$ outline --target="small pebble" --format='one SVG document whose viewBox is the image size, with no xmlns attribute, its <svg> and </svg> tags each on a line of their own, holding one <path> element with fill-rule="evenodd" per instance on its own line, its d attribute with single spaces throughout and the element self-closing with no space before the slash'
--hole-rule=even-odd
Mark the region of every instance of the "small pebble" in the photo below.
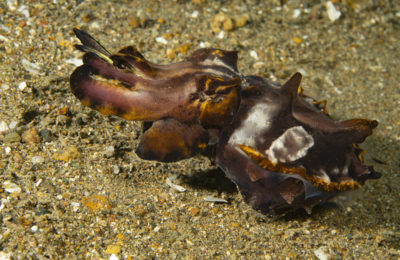
<svg viewBox="0 0 400 260">
<path fill-rule="evenodd" d="M 15 152 L 14 154 L 13 152 L 13 159 L 15 163 L 22 164 L 24 161 L 24 159 L 19 152 Z"/>
<path fill-rule="evenodd" d="M 115 165 L 113 165 L 112 169 L 113 167 L 113 173 L 117 175 L 118 174 L 120 173 L 120 169 L 119 166 Z"/>
<path fill-rule="evenodd" d="M 110 157 L 114 156 L 115 152 L 115 147 L 111 145 L 107 147 L 106 148 L 104 152 L 104 156 L 107 158 L 111 158 Z"/>
<path fill-rule="evenodd" d="M 50 130 L 46 129 L 43 129 L 39 131 L 39 134 L 43 142 L 50 142 L 52 139 L 52 132 Z"/>
<path fill-rule="evenodd" d="M 9 84 L 4 83 L 2 84 L 1 85 L 1 89 L 4 91 L 11 89 L 10 88 Z M 4 39 L 0 37 L 0 40 Z"/>
<path fill-rule="evenodd" d="M 176 53 L 174 49 L 167 49 L 167 57 L 170 59 L 175 59 L 176 57 Z"/>
<path fill-rule="evenodd" d="M 22 91 L 27 87 L 27 84 L 24 80 L 22 83 L 21 81 L 18 85 L 18 88 L 21 92 Z"/>
<path fill-rule="evenodd" d="M 94 21 L 90 23 L 89 27 L 91 31 L 95 30 L 99 30 L 97 29 L 101 28 L 101 24 L 99 22 L 95 21 Z"/>
<path fill-rule="evenodd" d="M 211 46 L 212 45 L 208 42 L 200 42 L 199 44 L 199 48 L 206 48 Z"/>
<path fill-rule="evenodd" d="M 218 34 L 221 32 L 221 28 L 225 31 L 231 31 L 235 28 L 235 24 L 233 20 L 225 14 L 221 12 L 218 13 L 218 14 L 214 16 L 211 22 L 211 27 L 212 31 L 216 34 Z M 241 24 L 244 22 L 242 21 L 238 21 L 239 24 Z"/>
<path fill-rule="evenodd" d="M 301 42 L 303 41 L 302 38 L 297 37 L 293 37 L 292 40 L 297 44 L 303 43 Z"/>
<path fill-rule="evenodd" d="M 10 147 L 6 147 L 5 149 L 5 153 L 8 154 L 11 152 L 11 148 Z"/>
<path fill-rule="evenodd" d="M 105 251 L 106 254 L 115 254 L 113 255 L 120 253 L 121 249 L 121 246 L 112 244 L 110 245 L 108 245 Z"/>
<path fill-rule="evenodd" d="M 80 152 L 78 150 L 76 146 L 72 145 L 71 145 L 64 150 L 62 154 L 58 153 L 56 153 L 54 154 L 54 158 L 57 160 L 61 160 L 67 162 L 77 158 L 80 156 Z"/>
<path fill-rule="evenodd" d="M 221 26 L 222 22 L 226 19 L 226 15 L 225 14 L 220 12 L 221 13 L 216 14 L 213 18 L 211 22 L 211 28 L 213 32 L 217 34 L 218 33 L 221 31 Z"/>
<path fill-rule="evenodd" d="M 238 17 L 236 17 L 234 18 L 235 26 L 236 27 L 240 28 L 241 27 L 245 26 L 248 22 L 249 18 L 248 15 L 242 15 Z"/>
<path fill-rule="evenodd" d="M 9 129 L 13 129 L 17 126 L 18 122 L 19 121 L 14 121 L 16 120 L 12 121 L 9 125 Z"/>
<path fill-rule="evenodd" d="M 100 211 L 104 209 L 106 210 L 111 209 L 111 206 L 107 197 L 100 195 L 88 195 L 90 196 L 83 197 L 82 200 L 82 204 L 92 213 Z"/>
<path fill-rule="evenodd" d="M 31 159 L 32 164 L 40 164 L 44 162 L 44 158 L 40 156 L 33 156 Z"/>
<path fill-rule="evenodd" d="M 200 211 L 201 210 L 195 207 L 193 207 L 189 209 L 189 211 L 192 217 L 193 217 L 199 214 Z"/>
<path fill-rule="evenodd" d="M 0 124 L 0 134 L 5 132 L 9 130 L 9 127 L 5 121 L 1 121 Z"/>
<path fill-rule="evenodd" d="M 157 233 L 161 228 L 158 226 L 156 226 L 153 230 L 154 233 Z"/>
<path fill-rule="evenodd" d="M 234 24 L 232 20 L 232 19 L 229 18 L 223 22 L 223 29 L 226 31 L 230 31 L 234 29 Z"/>
<path fill-rule="evenodd" d="M 30 144 L 36 144 L 41 142 L 41 138 L 37 129 L 36 128 L 32 128 L 27 130 L 22 134 L 22 139 L 25 143 Z"/>
<path fill-rule="evenodd" d="M 73 212 L 77 212 L 79 209 L 79 205 L 81 205 L 77 202 L 71 202 L 71 204 Z"/>
<path fill-rule="evenodd" d="M 217 35 L 218 40 L 219 39 L 223 39 L 225 36 L 225 32 L 224 31 L 220 31 Z"/>
</svg>

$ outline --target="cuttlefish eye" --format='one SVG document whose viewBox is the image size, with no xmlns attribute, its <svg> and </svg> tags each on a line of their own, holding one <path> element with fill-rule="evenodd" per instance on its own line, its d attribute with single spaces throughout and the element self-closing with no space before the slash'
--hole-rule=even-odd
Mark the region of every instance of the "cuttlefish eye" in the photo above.
<svg viewBox="0 0 400 260">
<path fill-rule="evenodd" d="M 127 69 L 132 67 L 129 63 L 119 60 L 117 60 L 113 62 L 113 65 L 121 69 Z"/>
</svg>

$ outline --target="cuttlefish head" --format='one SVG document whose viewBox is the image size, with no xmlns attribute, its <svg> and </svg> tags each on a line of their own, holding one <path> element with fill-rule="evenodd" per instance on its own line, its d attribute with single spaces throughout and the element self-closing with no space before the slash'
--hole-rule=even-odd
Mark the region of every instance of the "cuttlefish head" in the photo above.
<svg viewBox="0 0 400 260">
<path fill-rule="evenodd" d="M 232 121 L 240 104 L 240 92 L 241 80 L 237 71 L 237 52 L 214 49 L 202 49 L 198 50 L 181 62 L 165 65 L 160 65 L 147 61 L 144 57 L 135 47 L 129 46 L 122 49 L 116 54 L 112 54 L 90 35 L 82 30 L 73 29 L 82 44 L 76 45 L 77 49 L 85 53 L 83 57 L 83 65 L 75 69 L 70 78 L 71 91 L 85 105 L 107 115 L 116 115 L 129 120 L 151 121 L 157 123 L 142 136 L 137 152 L 139 156 L 145 159 L 164 161 L 168 162 L 188 158 L 205 149 L 208 144 L 210 130 L 220 130 Z"/>
</svg>

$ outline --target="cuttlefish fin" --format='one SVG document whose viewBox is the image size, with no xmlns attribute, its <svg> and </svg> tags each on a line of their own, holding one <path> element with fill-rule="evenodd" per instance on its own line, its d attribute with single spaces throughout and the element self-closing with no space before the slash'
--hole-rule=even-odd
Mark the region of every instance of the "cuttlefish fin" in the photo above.
<svg viewBox="0 0 400 260">
<path fill-rule="evenodd" d="M 173 162 L 192 157 L 206 148 L 209 139 L 208 132 L 199 124 L 189 125 L 172 118 L 155 121 L 151 127 L 141 136 L 140 142 L 136 150 L 137 155 L 141 158 L 147 160 L 154 160 L 164 162 Z"/>
<path fill-rule="evenodd" d="M 342 121 L 333 121 L 326 112 L 321 111 L 317 111 L 306 103 L 299 94 L 299 90 L 301 79 L 301 74 L 297 72 L 281 87 L 281 92 L 291 97 L 291 104 L 292 110 L 291 112 L 294 118 L 298 121 L 309 127 L 316 129 L 333 136 L 344 143 L 360 143 L 364 141 L 366 137 L 372 134 L 372 129 L 376 127 L 378 123 L 374 120 L 358 119 L 354 119 Z"/>
</svg>

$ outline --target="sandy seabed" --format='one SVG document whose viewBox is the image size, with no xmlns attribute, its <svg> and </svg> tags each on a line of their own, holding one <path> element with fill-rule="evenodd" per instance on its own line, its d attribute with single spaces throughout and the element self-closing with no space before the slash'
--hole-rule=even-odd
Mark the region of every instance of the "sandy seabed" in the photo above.
<svg viewBox="0 0 400 260">
<path fill-rule="evenodd" d="M 400 88 L 399 84 L 400 24 L 400 4 L 396 1 L 332 1 L 340 17 L 328 14 L 325 1 L 153 1 L 27 1 L 7 0 L 0 3 L 0 259 L 167 259 L 201 259 L 210 258 L 235 259 L 400 259 L 400 253 L 400 168 Z M 335 119 L 366 118 L 379 120 L 379 126 L 361 147 L 366 150 L 365 161 L 383 174 L 380 180 L 369 182 L 360 189 L 318 207 L 309 215 L 301 210 L 275 217 L 261 215 L 244 203 L 236 188 L 208 158 L 202 155 L 175 164 L 164 164 L 140 160 L 134 152 L 143 124 L 102 115 L 83 106 L 70 92 L 69 77 L 83 55 L 72 47 L 78 42 L 72 31 L 75 26 L 88 31 L 113 52 L 125 46 L 134 45 L 150 60 L 157 63 L 169 63 L 179 61 L 200 47 L 213 47 L 239 51 L 239 70 L 244 74 L 260 75 L 282 83 L 297 70 L 303 74 L 302 86 L 308 96 L 328 101 L 328 110 Z M 225 199 L 230 203 L 219 204 L 203 201 L 210 196 Z M 185 188 L 185 192 L 178 192 L 165 183 L 167 179 Z"/>
</svg>

